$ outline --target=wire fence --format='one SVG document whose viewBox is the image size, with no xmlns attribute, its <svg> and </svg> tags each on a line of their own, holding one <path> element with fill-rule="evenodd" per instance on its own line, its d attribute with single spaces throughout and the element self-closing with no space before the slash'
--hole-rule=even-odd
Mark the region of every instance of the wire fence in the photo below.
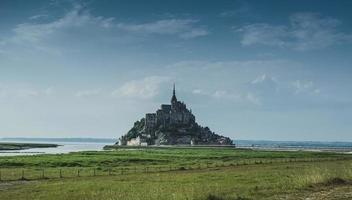
<svg viewBox="0 0 352 200">
<path fill-rule="evenodd" d="M 277 163 L 313 162 L 348 160 L 352 160 L 352 158 L 344 157 L 332 157 L 330 158 L 286 158 L 264 159 L 242 159 L 220 162 L 192 163 L 173 165 L 152 165 L 136 166 L 114 167 L 108 168 L 94 167 L 96 168 L 89 167 L 75 168 L 71 167 L 63 168 L 0 168 L 0 181 L 4 182 L 5 181 L 34 180 L 47 179 L 55 179 L 79 177 L 109 176 L 113 176 L 129 174 L 154 173 L 175 171 L 207 169 L 223 167 L 231 167 L 247 165 L 255 165 Z"/>
</svg>

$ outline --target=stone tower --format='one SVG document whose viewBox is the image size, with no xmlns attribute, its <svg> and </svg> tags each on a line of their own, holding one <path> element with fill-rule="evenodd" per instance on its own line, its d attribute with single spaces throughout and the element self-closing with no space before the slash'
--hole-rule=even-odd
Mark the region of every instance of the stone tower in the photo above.
<svg viewBox="0 0 352 200">
<path fill-rule="evenodd" d="M 175 84 L 173 84 L 173 94 L 171 99 L 171 103 L 172 107 L 176 107 L 175 106 L 177 103 L 176 93 L 175 88 Z"/>
</svg>

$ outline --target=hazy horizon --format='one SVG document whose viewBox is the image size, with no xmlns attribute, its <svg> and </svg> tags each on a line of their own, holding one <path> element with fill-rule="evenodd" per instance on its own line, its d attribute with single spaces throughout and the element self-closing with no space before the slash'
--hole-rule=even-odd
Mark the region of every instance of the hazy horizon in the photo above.
<svg viewBox="0 0 352 200">
<path fill-rule="evenodd" d="M 114 142 L 114 143 L 119 139 L 117 138 L 109 138 L 89 137 L 33 137 L 27 136 L 29 137 L 1 137 L 0 140 L 7 141 L 37 141 L 35 140 L 42 141 L 49 141 L 53 140 L 54 141 L 56 140 L 61 141 L 59 140 L 70 142 L 70 140 L 76 141 L 79 140 L 86 141 L 90 141 L 94 142 L 94 140 L 98 140 L 98 141 L 102 142 L 110 140 Z M 263 143 L 270 142 L 278 143 L 282 142 L 284 143 L 286 142 L 291 143 L 289 142 L 296 143 L 302 143 L 300 142 L 307 143 L 348 143 L 348 144 L 352 143 L 352 141 L 347 141 L 319 140 L 275 140 L 249 139 L 243 139 L 229 138 L 232 139 L 235 144 L 239 143 L 248 142 L 265 142 Z"/>
<path fill-rule="evenodd" d="M 178 99 L 185 102 L 195 115 L 197 123 L 231 139 L 286 141 L 352 141 L 352 93 L 352 65 L 352 15 L 350 11 L 352 1 L 306 1 L 300 0 L 236 1 L 148 1 L 148 5 L 141 1 L 103 0 L 81 1 L 77 0 L 49 1 L 0 0 L 0 137 L 105 138 L 118 138 L 132 128 L 134 122 L 141 119 L 145 113 L 154 112 L 163 104 L 169 103 L 172 93 L 172 84 L 176 82 L 176 94 Z"/>
</svg>

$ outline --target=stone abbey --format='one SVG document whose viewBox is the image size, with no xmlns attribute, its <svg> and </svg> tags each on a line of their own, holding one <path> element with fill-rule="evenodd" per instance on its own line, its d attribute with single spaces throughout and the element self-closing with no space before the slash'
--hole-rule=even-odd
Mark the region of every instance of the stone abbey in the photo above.
<svg viewBox="0 0 352 200">
<path fill-rule="evenodd" d="M 192 114 L 192 110 L 187 108 L 185 103 L 177 100 L 175 87 L 174 83 L 173 92 L 171 99 L 171 104 L 162 104 L 160 108 L 154 113 L 147 113 L 144 118 L 135 122 L 133 127 L 128 132 L 119 139 L 119 145 L 135 145 L 139 146 L 156 145 L 232 145 L 232 141 L 230 138 L 218 135 L 213 132 L 207 127 L 203 127 L 197 124 L 195 116 Z"/>
<path fill-rule="evenodd" d="M 180 125 L 184 124 L 185 125 L 190 124 L 195 122 L 195 117 L 192 113 L 192 111 L 187 109 L 186 104 L 183 102 L 178 101 L 176 95 L 175 86 L 174 84 L 173 90 L 173 94 L 171 100 L 171 105 L 169 104 L 162 104 L 160 109 L 157 110 L 156 113 L 147 113 L 145 117 L 145 126 L 147 130 L 147 131 L 152 130 L 157 126 L 161 125 L 164 126 L 172 125 L 172 124 L 176 125 Z"/>
</svg>

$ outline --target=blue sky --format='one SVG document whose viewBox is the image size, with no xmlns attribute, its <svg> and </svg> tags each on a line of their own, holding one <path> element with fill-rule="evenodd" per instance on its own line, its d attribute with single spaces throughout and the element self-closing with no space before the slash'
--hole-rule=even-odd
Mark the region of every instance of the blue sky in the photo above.
<svg viewBox="0 0 352 200">
<path fill-rule="evenodd" d="M 172 85 L 176 83 L 178 98 L 186 102 L 195 114 L 198 122 L 218 133 L 237 139 L 352 141 L 352 79 L 352 22 L 352 1 L 287 1 L 277 0 L 263 1 L 147 1 L 58 1 L 36 1 L 0 0 L 0 137 L 119 137 L 131 128 L 134 122 L 143 117 L 145 112 L 153 112 L 163 103 L 170 102 Z"/>
</svg>

